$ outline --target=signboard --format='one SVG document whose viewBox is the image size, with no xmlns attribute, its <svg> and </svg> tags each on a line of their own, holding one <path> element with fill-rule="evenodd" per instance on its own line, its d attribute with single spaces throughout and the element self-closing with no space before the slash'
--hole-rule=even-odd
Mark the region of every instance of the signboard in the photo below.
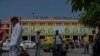
<svg viewBox="0 0 100 56">
<path fill-rule="evenodd" d="M 94 29 L 91 28 L 80 28 L 80 33 L 82 34 L 86 33 L 91 35 L 92 34 L 92 30 Z"/>
<path fill-rule="evenodd" d="M 82 35 L 86 33 L 90 35 L 92 34 L 92 30 L 94 30 L 92 28 L 88 28 L 75 26 L 64 26 L 64 32 L 65 34 L 76 35 Z"/>
<path fill-rule="evenodd" d="M 33 35 L 37 33 L 35 32 L 39 30 L 41 31 L 41 34 L 55 34 L 55 30 L 60 30 L 58 31 L 62 34 L 71 35 L 82 35 L 86 33 L 89 35 L 93 34 L 92 33 L 93 28 L 92 30 L 92 28 L 80 27 L 76 25 L 70 26 L 72 25 L 64 25 L 66 26 L 58 25 L 54 26 L 53 24 L 48 24 L 48 26 L 45 26 L 45 24 L 37 25 L 36 23 L 35 25 L 27 26 L 28 25 L 23 25 L 23 30 L 22 34 L 25 35 L 29 35 L 29 34 Z"/>
</svg>

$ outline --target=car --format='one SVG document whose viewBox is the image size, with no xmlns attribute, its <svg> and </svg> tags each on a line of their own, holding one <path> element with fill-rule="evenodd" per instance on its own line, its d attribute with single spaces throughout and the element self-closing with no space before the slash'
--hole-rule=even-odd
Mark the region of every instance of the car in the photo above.
<svg viewBox="0 0 100 56">
<path fill-rule="evenodd" d="M 26 41 L 22 41 L 22 44 L 26 45 L 27 48 L 33 48 L 37 45 L 36 44 L 29 40 L 24 40 Z"/>
<path fill-rule="evenodd" d="M 3 44 L 2 50 L 5 51 L 9 51 L 9 44 L 10 40 L 6 40 Z M 26 46 L 25 45 L 21 43 L 20 46 L 20 50 L 18 51 L 25 50 L 26 50 Z"/>
<path fill-rule="evenodd" d="M 27 47 L 25 47 L 27 46 L 21 43 L 20 46 L 20 52 L 22 50 L 26 50 Z"/>
</svg>

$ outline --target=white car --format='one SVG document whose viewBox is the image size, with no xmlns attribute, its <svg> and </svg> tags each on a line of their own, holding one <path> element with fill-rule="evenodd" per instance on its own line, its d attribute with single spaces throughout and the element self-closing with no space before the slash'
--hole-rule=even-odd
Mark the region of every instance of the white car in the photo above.
<svg viewBox="0 0 100 56">
<path fill-rule="evenodd" d="M 3 44 L 2 50 L 5 51 L 9 51 L 9 44 L 10 40 L 6 40 Z M 26 46 L 25 45 L 21 43 L 20 46 L 20 52 L 22 50 L 26 50 Z"/>
<path fill-rule="evenodd" d="M 23 43 L 26 47 L 27 45 L 27 48 L 35 48 L 33 47 L 37 45 L 31 41 L 27 40 L 24 41 L 22 41 L 22 45 Z"/>
</svg>

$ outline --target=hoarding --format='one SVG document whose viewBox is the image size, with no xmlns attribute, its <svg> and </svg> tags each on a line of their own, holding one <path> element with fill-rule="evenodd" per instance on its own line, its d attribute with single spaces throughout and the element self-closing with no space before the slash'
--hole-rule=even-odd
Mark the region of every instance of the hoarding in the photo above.
<svg viewBox="0 0 100 56">
<path fill-rule="evenodd" d="M 52 24 L 49 25 L 48 23 L 48 26 L 44 26 L 46 25 L 44 24 L 38 26 L 36 23 L 35 25 L 27 26 L 28 25 L 23 25 L 23 35 L 28 35 L 29 34 L 33 35 L 36 34 L 36 31 L 40 30 L 41 34 L 53 34 L 54 35 L 55 34 L 55 30 L 60 30 L 58 31 L 62 34 L 69 35 L 84 35 L 82 34 L 86 33 L 90 35 L 92 35 L 92 31 L 93 29 L 92 28 L 80 27 L 75 25 L 71 26 L 72 25 L 67 25 L 61 26 L 63 25 L 57 25 L 55 26 Z"/>
<path fill-rule="evenodd" d="M 90 35 L 92 35 L 92 30 L 94 29 L 90 28 L 83 27 L 75 26 L 64 26 L 64 34 L 71 35 L 82 35 L 86 33 Z"/>
</svg>

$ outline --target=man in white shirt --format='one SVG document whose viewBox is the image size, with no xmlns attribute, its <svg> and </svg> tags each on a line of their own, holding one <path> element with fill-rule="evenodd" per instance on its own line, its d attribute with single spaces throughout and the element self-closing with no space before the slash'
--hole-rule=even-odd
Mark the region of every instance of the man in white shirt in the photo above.
<svg viewBox="0 0 100 56">
<path fill-rule="evenodd" d="M 58 30 L 56 30 L 55 40 L 56 52 L 56 56 L 61 56 L 62 46 L 62 39 L 61 35 L 60 35 Z"/>
<path fill-rule="evenodd" d="M 11 56 L 18 56 L 18 52 L 21 41 L 21 35 L 22 29 L 21 31 L 21 26 L 17 17 L 13 17 L 11 20 L 11 29 L 12 27 L 11 31 L 11 35 L 10 38 L 11 36 L 9 46 L 10 47 L 9 54 Z"/>
</svg>

